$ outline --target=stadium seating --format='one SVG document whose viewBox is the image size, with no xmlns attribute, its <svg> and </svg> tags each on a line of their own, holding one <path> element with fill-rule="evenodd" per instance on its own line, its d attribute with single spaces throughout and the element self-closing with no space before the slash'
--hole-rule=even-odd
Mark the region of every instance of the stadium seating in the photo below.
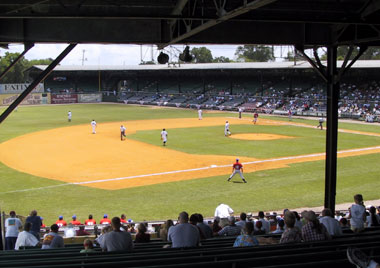
<svg viewBox="0 0 380 268">
<path fill-rule="evenodd" d="M 305 243 L 265 245 L 254 247 L 232 248 L 234 237 L 216 238 L 202 241 L 202 247 L 184 249 L 162 248 L 165 242 L 152 242 L 144 244 L 136 244 L 134 251 L 130 253 L 122 252 L 102 252 L 98 250 L 94 253 L 80 254 L 79 250 L 83 247 L 79 244 L 69 245 L 62 249 L 43 250 L 37 249 L 29 249 L 22 251 L 8 251 L 0 253 L 0 267 L 86 267 L 219 267 L 302 267 L 350 267 L 347 258 L 346 251 L 347 247 L 356 247 L 370 254 L 377 260 L 380 256 L 380 230 L 358 234 L 348 234 L 330 241 L 322 241 Z"/>
</svg>

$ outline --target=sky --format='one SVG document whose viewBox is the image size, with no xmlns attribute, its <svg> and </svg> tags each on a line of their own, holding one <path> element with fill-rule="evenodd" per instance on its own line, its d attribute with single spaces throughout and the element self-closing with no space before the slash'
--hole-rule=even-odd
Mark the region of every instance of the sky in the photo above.
<svg viewBox="0 0 380 268">
<path fill-rule="evenodd" d="M 65 58 L 60 64 L 63 65 L 137 65 L 141 63 L 141 59 L 144 61 L 150 61 L 152 57 L 152 50 L 150 45 L 116 45 L 82 44 L 78 44 Z M 66 44 L 37 44 L 29 50 L 25 56 L 25 58 L 29 60 L 36 59 L 56 58 L 67 46 Z M 207 45 L 206 47 L 211 50 L 213 58 L 223 56 L 231 59 L 235 59 L 235 53 L 237 46 L 227 45 Z M 179 54 L 183 51 L 184 47 L 183 45 L 169 46 L 164 50 L 170 57 L 170 62 L 173 57 L 175 62 Z M 24 45 L 14 44 L 10 44 L 8 49 L 0 48 L 0 56 L 4 56 L 6 52 L 17 52 L 21 53 L 24 49 Z M 289 48 L 283 48 L 282 54 L 279 48 L 275 50 L 276 57 L 285 56 L 286 54 L 284 51 Z M 160 52 L 154 46 L 153 51 L 153 59 L 156 60 Z M 194 47 L 200 47 L 203 45 L 190 45 L 190 49 Z"/>
</svg>

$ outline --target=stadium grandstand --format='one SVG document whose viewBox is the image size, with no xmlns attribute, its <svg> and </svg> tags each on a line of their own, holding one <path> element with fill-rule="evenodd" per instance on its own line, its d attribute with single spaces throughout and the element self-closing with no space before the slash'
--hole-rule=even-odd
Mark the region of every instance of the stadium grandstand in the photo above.
<svg viewBox="0 0 380 268">
<path fill-rule="evenodd" d="M 271 114 L 287 114 L 290 109 L 294 115 L 313 116 L 326 115 L 326 88 L 322 79 L 316 75 L 309 63 L 304 61 L 297 62 L 271 62 L 200 64 L 162 65 L 108 66 L 57 66 L 53 71 L 44 81 L 45 92 L 55 95 L 69 94 L 64 103 L 77 102 L 77 98 L 69 98 L 74 94 L 101 93 L 101 97 L 96 101 L 115 102 L 123 102 L 127 104 L 154 105 L 188 108 L 196 108 L 222 110 L 236 110 L 240 107 L 247 112 L 255 111 Z M 341 92 L 339 102 L 339 116 L 343 118 L 361 119 L 370 122 L 378 122 L 380 118 L 380 82 L 377 75 L 380 70 L 380 61 L 372 60 L 370 61 L 357 61 L 341 82 Z M 30 81 L 48 67 L 36 65 L 27 70 Z M 344 62 L 338 60 L 338 67 Z"/>
<path fill-rule="evenodd" d="M 34 209 L 26 220 L 24 237 L 38 239 L 31 249 L 27 244 L 18 250 L 7 250 L 0 253 L 0 267 L 202 267 L 265 267 L 270 268 L 315 267 L 379 267 L 380 257 L 380 242 L 379 217 L 375 207 L 368 208 L 368 215 L 361 195 L 354 196 L 355 204 L 341 214 L 336 209 L 338 134 L 338 116 L 360 119 L 374 122 L 379 120 L 379 61 L 357 61 L 369 47 L 380 46 L 380 6 L 378 1 L 364 0 L 329 1 L 325 0 L 251 0 L 201 1 L 179 0 L 123 0 L 103 1 L 1 0 L 0 48 L 5 48 L 14 43 L 23 43 L 26 50 L 9 67 L 19 60 L 37 43 L 60 43 L 69 44 L 49 66 L 34 66 L 28 70 L 30 80 L 23 90 L 14 89 L 15 94 L 1 99 L 7 107 L 0 116 L 0 124 L 21 104 L 116 102 L 128 104 L 151 105 L 222 110 L 236 110 L 241 107 L 250 112 L 326 116 L 325 155 L 324 210 L 304 211 L 298 219 L 296 212 L 285 211 L 276 214 L 231 216 L 230 212 L 214 219 L 212 223 L 195 214 L 179 213 L 178 222 L 166 223 L 170 227 L 163 236 L 158 235 L 163 223 L 139 223 L 136 236 L 131 236 L 136 226 L 120 223 L 121 219 L 117 217 L 112 218 L 111 228 L 101 225 L 103 235 L 99 234 L 97 227 L 87 227 L 87 237 L 96 243 L 94 249 L 88 240 L 74 236 L 62 239 L 63 229 L 56 224 L 41 228 L 41 219 Z M 109 44 L 155 44 L 160 51 L 173 44 L 234 44 L 291 45 L 307 61 L 301 62 L 244 63 L 119 66 L 59 66 L 60 62 L 80 43 Z M 56 200 L 47 203 L 43 193 L 32 197 L 19 188 L 3 194 L 13 196 L 12 202 L 22 202 L 28 209 L 37 200 L 58 211 L 66 195 L 57 191 Z M 1 214 L 1 224 L 18 233 L 14 210 L 8 216 Z M 208 224 L 215 227 L 212 238 L 201 237 L 201 229 Z M 342 62 L 337 62 L 337 50 L 339 46 L 350 46 Z M 15 236 L 13 232 L 5 234 L 5 245 L 12 248 Z M 326 48 L 327 61 L 322 63 L 317 52 L 318 48 Z M 83 195 L 77 205 L 83 207 L 83 200 L 96 199 L 96 195 Z M 43 81 L 42 92 L 31 92 Z M 179 57 L 186 61 L 190 61 L 184 50 Z M 314 57 L 306 55 L 306 49 L 313 49 Z M 244 236 L 236 223 L 244 223 Z M 148 242 L 148 231 L 157 235 Z M 115 191 L 120 203 L 125 200 Z M 144 243 L 136 242 L 138 234 Z M 272 232 L 265 232 L 268 225 Z M 339 228 L 340 234 L 332 233 Z M 351 225 L 347 229 L 347 219 Z"/>
</svg>

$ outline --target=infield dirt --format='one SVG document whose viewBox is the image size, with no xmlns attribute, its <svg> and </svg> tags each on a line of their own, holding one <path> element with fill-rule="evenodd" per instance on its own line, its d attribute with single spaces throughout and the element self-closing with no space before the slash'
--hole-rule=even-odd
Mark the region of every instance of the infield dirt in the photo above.
<svg viewBox="0 0 380 268">
<path fill-rule="evenodd" d="M 0 144 L 0 160 L 8 166 L 19 171 L 46 178 L 103 189 L 112 190 L 160 183 L 203 178 L 220 175 L 230 175 L 232 163 L 237 156 L 244 165 L 244 171 L 246 172 L 287 167 L 288 164 L 301 162 L 321 160 L 325 158 L 324 154 L 318 154 L 306 156 L 264 160 L 233 155 L 194 155 L 170 149 L 170 129 L 215 126 L 221 126 L 221 136 L 224 131 L 224 124 L 227 119 L 232 124 L 252 124 L 251 120 L 220 117 L 212 117 L 201 120 L 193 118 L 128 121 L 124 122 L 100 123 L 97 128 L 97 133 L 92 135 L 90 124 L 60 128 L 27 134 L 7 141 Z M 157 146 L 129 139 L 128 135 L 141 130 L 157 130 L 157 139 L 160 139 L 160 132 L 164 128 L 169 129 L 169 147 Z M 339 157 L 344 157 L 363 154 L 380 153 L 380 147 L 365 150 L 340 152 Z M 127 139 L 121 142 L 119 128 L 122 123 L 127 127 Z M 261 119 L 259 125 L 282 125 L 288 123 Z M 262 139 L 289 138 L 293 137 L 274 137 L 261 134 L 256 136 Z M 233 136 L 233 138 L 248 139 L 256 138 L 252 135 L 244 135 L 243 137 Z"/>
</svg>

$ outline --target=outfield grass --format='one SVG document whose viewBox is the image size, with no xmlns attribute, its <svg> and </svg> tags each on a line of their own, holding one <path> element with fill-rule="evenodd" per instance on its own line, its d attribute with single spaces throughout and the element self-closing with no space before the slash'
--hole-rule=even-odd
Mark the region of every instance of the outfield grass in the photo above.
<svg viewBox="0 0 380 268">
<path fill-rule="evenodd" d="M 91 213 L 99 220 L 104 213 L 114 216 L 123 213 L 135 220 L 175 219 L 180 211 L 186 210 L 190 213 L 200 212 L 206 216 L 212 216 L 215 208 L 221 201 L 229 204 L 235 211 L 280 210 L 286 207 L 290 208 L 323 205 L 324 195 L 324 160 L 304 163 L 293 164 L 286 168 L 262 171 L 246 174 L 247 184 L 238 183 L 240 179 L 236 178 L 236 183 L 226 183 L 226 176 L 220 176 L 110 191 L 75 185 L 57 186 L 63 183 L 19 172 L 0 164 L 0 208 L 5 211 L 14 210 L 19 214 L 26 215 L 33 209 L 37 209 L 47 224 L 51 224 L 61 214 L 67 219 L 74 213 L 82 221 Z M 195 154 L 211 154 L 238 155 L 263 158 L 323 152 L 325 148 L 325 132 L 314 129 L 286 126 L 262 126 L 232 125 L 231 130 L 235 133 L 259 132 L 280 134 L 297 137 L 289 140 L 261 141 L 244 141 L 224 138 L 224 126 L 186 129 L 169 129 L 169 148 Z M 31 132 L 70 125 L 67 121 L 67 110 L 73 111 L 73 120 L 71 124 L 88 124 L 93 118 L 100 124 L 104 122 L 144 119 L 197 117 L 196 111 L 179 109 L 153 109 L 148 107 L 103 104 L 69 105 L 21 107 L 0 125 L 0 142 Z M 374 154 L 338 159 L 337 203 L 351 202 L 353 194 L 362 193 L 366 200 L 379 198 L 377 189 L 380 171 L 380 154 Z M 380 138 L 343 133 L 339 133 L 339 149 L 357 148 L 380 145 Z M 153 144 L 161 145 L 156 131 L 140 131 L 128 137 Z M 379 133 L 378 126 L 353 124 L 344 123 L 344 128 Z M 314 121 L 292 119 L 316 126 Z M 212 113 L 204 116 L 232 115 L 227 113 L 222 114 Z"/>
</svg>

